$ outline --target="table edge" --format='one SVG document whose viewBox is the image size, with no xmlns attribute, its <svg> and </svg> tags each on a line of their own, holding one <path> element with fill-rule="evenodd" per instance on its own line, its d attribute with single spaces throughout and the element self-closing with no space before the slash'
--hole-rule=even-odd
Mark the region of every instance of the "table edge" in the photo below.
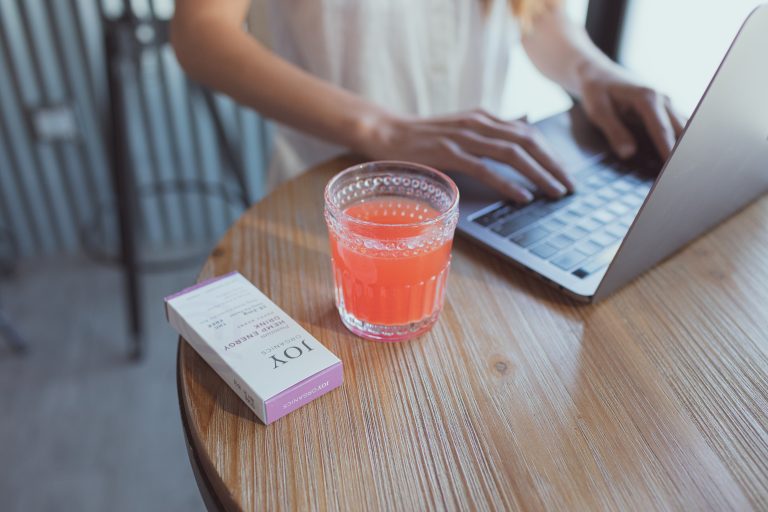
<svg viewBox="0 0 768 512">
<path fill-rule="evenodd" d="M 202 499 L 209 512 L 229 511 L 236 512 L 242 511 L 224 484 L 220 479 L 205 451 L 200 448 L 201 442 L 190 427 L 188 417 L 188 405 L 187 394 L 182 390 L 186 389 L 182 382 L 185 378 L 181 368 L 182 351 L 191 350 L 191 346 L 179 335 L 177 344 L 176 367 L 176 382 L 178 403 L 187 454 Z M 223 488 L 225 492 L 221 492 Z"/>
</svg>

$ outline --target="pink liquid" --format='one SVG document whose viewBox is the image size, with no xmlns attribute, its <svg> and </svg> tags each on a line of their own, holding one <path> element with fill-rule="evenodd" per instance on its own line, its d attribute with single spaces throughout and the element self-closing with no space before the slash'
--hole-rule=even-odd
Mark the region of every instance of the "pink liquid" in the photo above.
<svg viewBox="0 0 768 512">
<path fill-rule="evenodd" d="M 331 234 L 332 259 L 338 291 L 346 311 L 359 320 L 380 325 L 402 325 L 420 321 L 437 312 L 441 305 L 450 258 L 452 240 L 427 248 L 414 248 L 403 255 L 403 250 L 387 252 L 350 247 Z M 407 225 L 435 219 L 440 213 L 425 202 L 402 198 L 378 198 L 346 208 L 345 213 L 354 218 L 384 225 L 367 227 L 355 226 L 349 229 L 354 233 L 385 243 L 410 238 L 425 234 L 431 227 Z"/>
</svg>

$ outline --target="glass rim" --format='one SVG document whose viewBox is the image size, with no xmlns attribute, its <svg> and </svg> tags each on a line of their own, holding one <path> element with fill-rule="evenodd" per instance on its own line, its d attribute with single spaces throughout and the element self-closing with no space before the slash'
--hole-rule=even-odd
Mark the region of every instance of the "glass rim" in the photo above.
<svg viewBox="0 0 768 512">
<path fill-rule="evenodd" d="M 370 221 L 361 219 L 348 215 L 331 200 L 331 188 L 345 176 L 372 166 L 397 166 L 425 172 L 433 175 L 445 182 L 453 195 L 450 206 L 443 212 L 432 219 L 397 225 L 399 227 L 423 227 L 441 223 L 448 218 L 457 210 L 459 201 L 459 189 L 453 180 L 443 172 L 429 166 L 412 162 L 393 160 L 379 160 L 360 163 L 346 168 L 337 174 L 326 184 L 324 192 L 324 205 L 333 217 L 343 222 L 347 222 L 362 226 L 377 227 L 391 226 L 391 224 Z"/>
</svg>

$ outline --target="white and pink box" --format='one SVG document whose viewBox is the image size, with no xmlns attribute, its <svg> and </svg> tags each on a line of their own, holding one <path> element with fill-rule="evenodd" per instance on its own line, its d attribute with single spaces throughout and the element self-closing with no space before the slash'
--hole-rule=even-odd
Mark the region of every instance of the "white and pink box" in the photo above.
<svg viewBox="0 0 768 512">
<path fill-rule="evenodd" d="M 169 322 L 196 351 L 241 398 L 266 425 L 340 386 L 343 380 L 342 362 L 239 273 L 234 272 L 201 283 L 165 298 L 166 314 Z"/>
</svg>

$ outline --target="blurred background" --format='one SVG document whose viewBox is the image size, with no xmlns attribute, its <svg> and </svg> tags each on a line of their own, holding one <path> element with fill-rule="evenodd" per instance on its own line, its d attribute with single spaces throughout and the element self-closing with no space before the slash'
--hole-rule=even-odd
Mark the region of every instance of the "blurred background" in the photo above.
<svg viewBox="0 0 768 512">
<path fill-rule="evenodd" d="M 189 81 L 182 73 L 167 42 L 173 0 L 0 0 L 0 509 L 5 510 L 199 510 L 203 508 L 187 458 L 177 404 L 175 376 L 176 337 L 163 318 L 162 297 L 192 283 L 210 248 L 247 206 L 265 195 L 264 178 L 270 151 L 270 124 L 258 115 Z M 737 31 L 757 0 L 675 0 L 565 0 L 572 17 L 586 24 L 598 43 L 646 81 L 668 93 L 683 112 L 691 113 Z M 569 107 L 569 96 L 540 77 L 519 48 L 513 57 L 514 84 L 507 93 L 503 116 L 529 115 L 532 121 Z"/>
</svg>

